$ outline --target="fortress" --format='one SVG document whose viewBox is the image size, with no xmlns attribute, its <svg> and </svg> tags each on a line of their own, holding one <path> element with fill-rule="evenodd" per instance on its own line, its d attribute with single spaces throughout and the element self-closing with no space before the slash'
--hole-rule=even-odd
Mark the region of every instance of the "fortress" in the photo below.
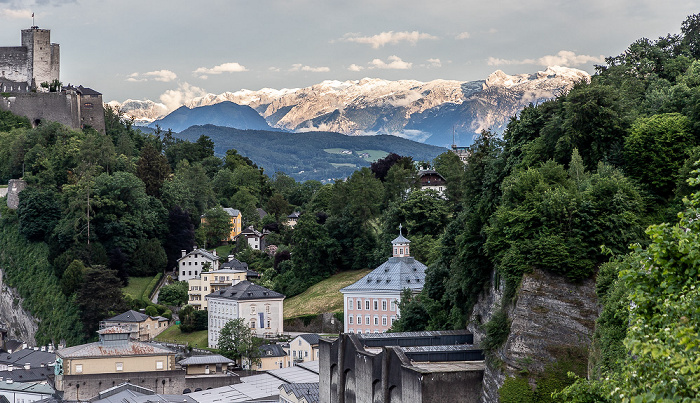
<svg viewBox="0 0 700 403">
<path fill-rule="evenodd" d="M 60 85 L 60 44 L 50 43 L 50 30 L 34 26 L 21 31 L 21 46 L 11 47 L 0 47 L 0 109 L 28 118 L 34 127 L 42 120 L 55 121 L 75 129 L 90 127 L 105 133 L 104 112 L 102 101 L 102 94 L 89 88 Z"/>
</svg>

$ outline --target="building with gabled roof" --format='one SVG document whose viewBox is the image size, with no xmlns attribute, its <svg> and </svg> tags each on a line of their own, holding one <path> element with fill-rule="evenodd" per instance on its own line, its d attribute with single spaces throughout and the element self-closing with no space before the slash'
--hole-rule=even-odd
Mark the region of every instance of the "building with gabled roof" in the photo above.
<svg viewBox="0 0 700 403">
<path fill-rule="evenodd" d="M 399 316 L 398 304 L 403 290 L 408 288 L 414 295 L 421 291 L 425 283 L 425 275 L 426 265 L 414 259 L 410 254 L 410 241 L 401 234 L 401 225 L 399 236 L 392 241 L 393 256 L 368 274 L 356 282 L 339 290 L 343 294 L 344 306 L 344 333 L 385 333 Z"/>
<path fill-rule="evenodd" d="M 186 375 L 199 375 L 222 374 L 227 369 L 228 365 L 236 364 L 234 361 L 218 354 L 208 354 L 204 355 L 199 355 L 186 358 L 178 362 L 181 367 L 185 368 Z"/>
<path fill-rule="evenodd" d="M 283 384 L 279 386 L 280 396 L 280 402 L 289 403 L 315 403 L 319 402 L 319 382 L 313 383 L 297 383 Z"/>
<path fill-rule="evenodd" d="M 210 348 L 217 348 L 220 331 L 227 322 L 234 319 L 243 318 L 245 322 L 257 337 L 275 336 L 283 333 L 283 305 L 284 295 L 255 284 L 246 280 L 212 293 L 205 297 L 208 304 L 208 342 Z"/>
<path fill-rule="evenodd" d="M 289 342 L 289 348 L 288 346 L 289 353 L 294 365 L 305 362 L 318 360 L 319 355 L 319 335 L 310 333 L 311 334 L 300 334 Z"/>
<path fill-rule="evenodd" d="M 206 268 L 211 271 L 219 269 L 220 261 L 220 257 L 218 257 L 215 250 L 210 252 L 205 249 L 198 248 L 188 252 L 182 249 L 182 256 L 177 260 L 178 264 L 178 281 L 186 281 L 197 277 Z"/>
<path fill-rule="evenodd" d="M 421 186 L 421 190 L 433 190 L 437 192 L 440 196 L 444 196 L 446 188 L 446 180 L 441 174 L 434 170 L 422 170 L 418 172 L 419 182 Z"/>
<path fill-rule="evenodd" d="M 289 356 L 282 346 L 278 344 L 265 344 L 259 347 L 260 353 L 260 360 L 256 367 L 257 371 L 265 371 L 282 368 L 289 367 L 290 363 Z"/>
<path fill-rule="evenodd" d="M 130 310 L 105 320 L 100 323 L 100 328 L 103 329 L 115 326 L 125 328 L 130 330 L 130 338 L 141 341 L 148 341 L 152 339 L 163 331 L 168 328 L 170 322 L 167 318 L 160 316 L 153 317 L 137 311 Z"/>
</svg>

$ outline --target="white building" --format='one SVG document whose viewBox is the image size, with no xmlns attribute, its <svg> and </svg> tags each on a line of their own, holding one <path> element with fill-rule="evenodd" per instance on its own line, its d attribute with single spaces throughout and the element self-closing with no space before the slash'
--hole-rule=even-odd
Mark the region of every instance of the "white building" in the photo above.
<svg viewBox="0 0 700 403">
<path fill-rule="evenodd" d="M 344 333 L 384 333 L 390 328 L 399 315 L 398 303 L 401 297 L 401 292 L 405 289 L 410 289 L 415 295 L 421 291 L 425 283 L 425 271 L 427 267 L 410 256 L 410 241 L 401 235 L 401 226 L 399 236 L 392 241 L 393 255 L 384 263 L 355 283 L 340 290 L 343 295 L 344 305 Z"/>
<path fill-rule="evenodd" d="M 247 281 L 242 281 L 234 285 L 210 294 L 206 296 L 208 307 L 208 344 L 210 348 L 217 348 L 220 331 L 227 322 L 242 317 L 257 337 L 275 336 L 283 333 L 283 305 L 284 295 Z"/>
<path fill-rule="evenodd" d="M 202 271 L 204 267 L 208 264 L 208 270 L 219 270 L 219 258 L 216 253 L 216 249 L 210 252 L 204 249 L 195 249 L 188 253 L 184 250 L 182 252 L 182 257 L 178 261 L 178 281 L 186 281 L 197 277 Z"/>
<path fill-rule="evenodd" d="M 30 403 L 44 399 L 50 398 L 55 392 L 55 390 L 45 382 L 38 383 L 34 382 L 15 382 L 11 379 L 9 379 L 0 381 L 0 395 L 5 397 L 10 403 Z"/>
</svg>

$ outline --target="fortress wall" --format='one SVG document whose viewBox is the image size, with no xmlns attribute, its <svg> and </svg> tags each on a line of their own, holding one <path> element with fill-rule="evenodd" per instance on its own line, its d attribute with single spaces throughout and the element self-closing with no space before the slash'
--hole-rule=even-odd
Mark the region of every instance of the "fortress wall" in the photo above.
<svg viewBox="0 0 700 403">
<path fill-rule="evenodd" d="M 26 47 L 0 47 L 0 78 L 12 81 L 23 82 L 27 82 L 30 76 L 28 50 Z"/>
<path fill-rule="evenodd" d="M 92 127 L 101 133 L 105 133 L 104 109 L 101 95 L 84 95 L 81 96 L 80 115 L 81 124 L 86 127 L 88 126 Z"/>
<path fill-rule="evenodd" d="M 76 129 L 80 128 L 79 124 L 76 126 L 73 118 L 75 114 L 71 105 L 71 96 L 59 93 L 21 93 L 8 97 L 0 98 L 0 109 L 6 110 L 18 115 L 27 117 L 33 124 L 40 120 L 54 121 Z"/>
<path fill-rule="evenodd" d="M 60 79 L 60 45 L 52 42 L 51 47 L 51 59 L 50 72 L 51 76 L 57 78 L 55 79 Z"/>
</svg>

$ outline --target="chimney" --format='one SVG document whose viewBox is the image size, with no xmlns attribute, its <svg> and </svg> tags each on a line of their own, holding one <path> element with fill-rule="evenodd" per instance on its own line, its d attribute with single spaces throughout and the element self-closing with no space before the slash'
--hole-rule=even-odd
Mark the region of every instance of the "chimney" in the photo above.
<svg viewBox="0 0 700 403">
<path fill-rule="evenodd" d="M 6 382 L 8 384 L 12 384 L 13 382 L 13 380 L 11 379 L 7 379 Z"/>
<path fill-rule="evenodd" d="M 217 252 L 215 248 L 213 251 L 213 255 L 216 256 L 217 256 Z"/>
<path fill-rule="evenodd" d="M 9 364 L 7 370 L 7 371 L 12 372 L 14 368 L 13 364 Z"/>
<path fill-rule="evenodd" d="M 22 349 L 26 349 L 28 348 L 28 344 L 27 343 L 23 343 L 22 345 Z"/>
<path fill-rule="evenodd" d="M 46 346 L 41 346 L 40 351 L 45 352 L 46 350 Z"/>
<path fill-rule="evenodd" d="M 31 364 L 29 363 L 25 363 L 24 368 L 26 370 L 32 369 L 31 368 Z"/>
<path fill-rule="evenodd" d="M 187 251 L 185 250 L 181 250 L 182 257 L 184 257 L 187 253 Z"/>
</svg>

